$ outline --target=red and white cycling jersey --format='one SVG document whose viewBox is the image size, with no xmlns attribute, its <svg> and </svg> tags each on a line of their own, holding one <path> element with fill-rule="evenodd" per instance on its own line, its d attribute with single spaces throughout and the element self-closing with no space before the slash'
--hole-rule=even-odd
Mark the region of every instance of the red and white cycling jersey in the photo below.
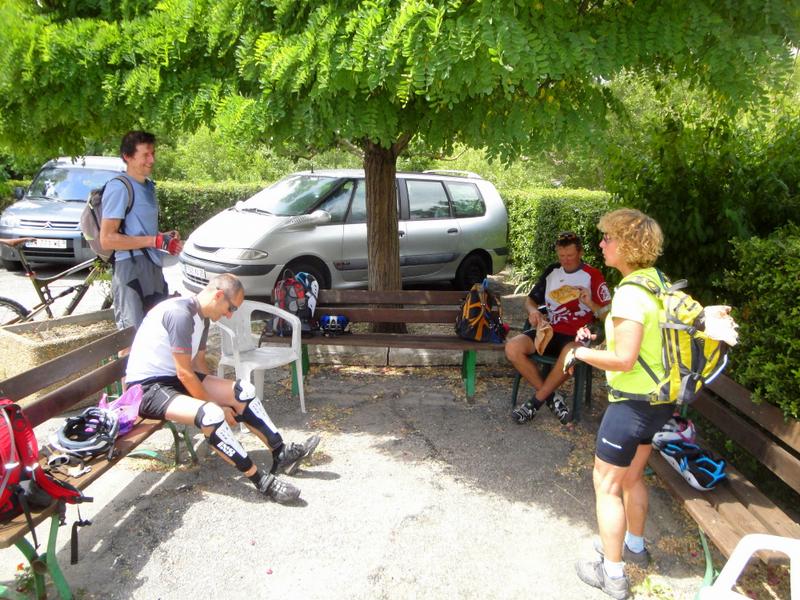
<svg viewBox="0 0 800 600">
<path fill-rule="evenodd" d="M 580 288 L 586 288 L 591 291 L 592 299 L 597 305 L 606 306 L 611 300 L 611 295 L 603 276 L 599 270 L 584 263 L 576 271 L 567 272 L 557 262 L 547 267 L 529 295 L 537 304 L 546 306 L 549 320 L 555 332 L 574 336 L 581 327 L 591 324 L 594 320 L 592 309 L 579 301 Z"/>
</svg>

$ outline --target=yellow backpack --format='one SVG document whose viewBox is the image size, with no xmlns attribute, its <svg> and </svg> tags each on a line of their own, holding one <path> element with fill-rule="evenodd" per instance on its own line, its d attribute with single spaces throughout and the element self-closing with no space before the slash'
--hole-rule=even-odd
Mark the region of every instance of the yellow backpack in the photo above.
<svg viewBox="0 0 800 600">
<path fill-rule="evenodd" d="M 672 284 L 658 271 L 664 286 L 643 275 L 635 275 L 620 285 L 638 285 L 656 296 L 660 306 L 659 323 L 662 334 L 662 362 L 665 374 L 664 378 L 659 378 L 640 356 L 638 362 L 657 384 L 658 399 L 645 397 L 655 403 L 674 403 L 689 404 L 695 400 L 700 389 L 719 375 L 727 367 L 729 346 L 725 343 L 711 338 L 705 333 L 704 307 L 682 290 L 688 285 L 685 279 Z M 623 394 L 628 397 L 633 395 Z"/>
</svg>

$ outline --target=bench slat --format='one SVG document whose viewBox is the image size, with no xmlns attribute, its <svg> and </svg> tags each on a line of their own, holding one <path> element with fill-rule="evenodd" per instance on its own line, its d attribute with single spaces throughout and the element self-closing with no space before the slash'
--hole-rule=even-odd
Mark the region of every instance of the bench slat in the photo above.
<svg viewBox="0 0 800 600">
<path fill-rule="evenodd" d="M 410 290 L 377 291 L 361 290 L 334 290 L 327 289 L 320 290 L 317 306 L 339 304 L 373 304 L 408 303 L 418 305 L 452 305 L 459 307 L 466 295 L 465 291 Z"/>
<path fill-rule="evenodd" d="M 752 400 L 752 395 L 750 391 L 723 374 L 709 385 L 710 390 L 765 429 L 795 450 L 800 452 L 800 422 L 796 421 L 787 422 L 782 413 L 777 407 L 767 403 L 755 404 Z"/>
<path fill-rule="evenodd" d="M 753 426 L 742 422 L 741 418 L 735 414 L 718 400 L 709 395 L 705 395 L 692 405 L 700 414 L 707 418 L 730 438 L 749 452 L 757 459 L 796 491 L 800 492 L 800 461 L 760 431 Z"/>
<path fill-rule="evenodd" d="M 116 354 L 120 350 L 130 346 L 134 335 L 134 328 L 130 328 L 115 332 L 97 340 L 81 348 L 74 350 L 31 369 L 0 382 L 0 397 L 8 397 L 17 402 L 34 393 L 73 375 L 77 372 L 96 365 L 104 359 Z"/>
<path fill-rule="evenodd" d="M 431 335 L 383 334 L 346 334 L 338 336 L 315 336 L 307 338 L 303 338 L 302 343 L 308 345 L 381 347 L 394 347 L 426 349 L 459 350 L 480 350 L 503 351 L 505 347 L 502 343 L 489 343 L 464 340 L 455 336 Z"/>
<path fill-rule="evenodd" d="M 371 308 L 347 306 L 318 306 L 315 312 L 316 316 L 327 315 L 338 315 L 345 316 L 353 323 L 374 323 L 378 322 L 391 323 L 442 323 L 454 325 L 457 313 L 456 309 L 412 308 Z"/>
<path fill-rule="evenodd" d="M 731 528 L 730 524 L 724 519 L 720 515 L 703 495 L 688 484 L 664 459 L 658 452 L 653 452 L 649 460 L 649 464 L 657 475 L 666 482 L 666 487 L 675 498 L 684 504 L 687 511 L 724 555 L 729 558 L 741 536 Z"/>
<path fill-rule="evenodd" d="M 759 490 L 737 470 L 730 463 L 726 468 L 729 489 L 744 506 L 772 532 L 780 536 L 794 538 L 800 538 L 800 526 L 790 517 Z"/>
<path fill-rule="evenodd" d="M 29 403 L 22 405 L 25 412 L 34 427 L 57 415 L 61 414 L 77 403 L 120 379 L 124 375 L 127 362 L 127 356 L 104 365 L 52 391 Z"/>
<path fill-rule="evenodd" d="M 103 457 L 97 457 L 85 463 L 91 466 L 91 470 L 77 479 L 69 477 L 59 476 L 61 480 L 69 483 L 81 490 L 85 489 L 103 474 L 115 465 L 153 433 L 162 427 L 162 421 L 143 420 L 138 422 L 130 432 L 117 440 L 116 446 L 120 452 L 110 461 Z M 29 533 L 28 525 L 24 515 L 19 515 L 9 522 L 0 526 L 0 548 L 8 547 Z M 32 513 L 32 518 L 35 526 L 43 522 L 55 512 L 57 506 L 55 504 L 40 512 Z"/>
</svg>

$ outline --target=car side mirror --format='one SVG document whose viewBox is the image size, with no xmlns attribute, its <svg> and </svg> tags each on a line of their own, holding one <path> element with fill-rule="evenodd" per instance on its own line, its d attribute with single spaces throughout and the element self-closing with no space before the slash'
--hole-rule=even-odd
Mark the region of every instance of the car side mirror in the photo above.
<svg viewBox="0 0 800 600">
<path fill-rule="evenodd" d="M 310 228 L 321 225 L 325 225 L 331 221 L 331 215 L 327 211 L 319 209 L 309 214 L 299 215 L 290 218 L 286 225 L 287 228 L 295 228 L 299 229 L 306 228 Z"/>
<path fill-rule="evenodd" d="M 22 187 L 18 186 L 14 188 L 13 193 L 14 197 L 16 200 L 20 200 L 24 197 L 25 193 L 25 189 Z"/>
</svg>

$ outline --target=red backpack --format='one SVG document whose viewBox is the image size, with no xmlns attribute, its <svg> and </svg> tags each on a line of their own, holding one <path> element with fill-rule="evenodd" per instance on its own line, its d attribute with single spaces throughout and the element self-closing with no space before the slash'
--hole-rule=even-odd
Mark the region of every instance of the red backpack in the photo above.
<svg viewBox="0 0 800 600">
<path fill-rule="evenodd" d="M 73 504 L 91 500 L 70 484 L 57 480 L 42 469 L 38 461 L 39 450 L 35 435 L 28 419 L 20 407 L 7 398 L 1 398 L 0 403 L 0 523 L 7 523 L 19 514 L 25 513 L 36 547 L 37 544 L 29 507 L 46 508 L 53 500 Z M 43 492 L 50 499 L 43 505 L 34 499 Z"/>
<path fill-rule="evenodd" d="M 272 296 L 273 304 L 277 307 L 285 310 L 303 319 L 308 314 L 308 296 L 304 283 L 296 278 L 290 270 L 286 269 L 283 274 L 282 279 L 278 280 L 274 287 Z M 272 326 L 273 335 L 284 336 L 291 335 L 291 328 L 290 324 L 280 317 L 275 317 Z"/>
</svg>

